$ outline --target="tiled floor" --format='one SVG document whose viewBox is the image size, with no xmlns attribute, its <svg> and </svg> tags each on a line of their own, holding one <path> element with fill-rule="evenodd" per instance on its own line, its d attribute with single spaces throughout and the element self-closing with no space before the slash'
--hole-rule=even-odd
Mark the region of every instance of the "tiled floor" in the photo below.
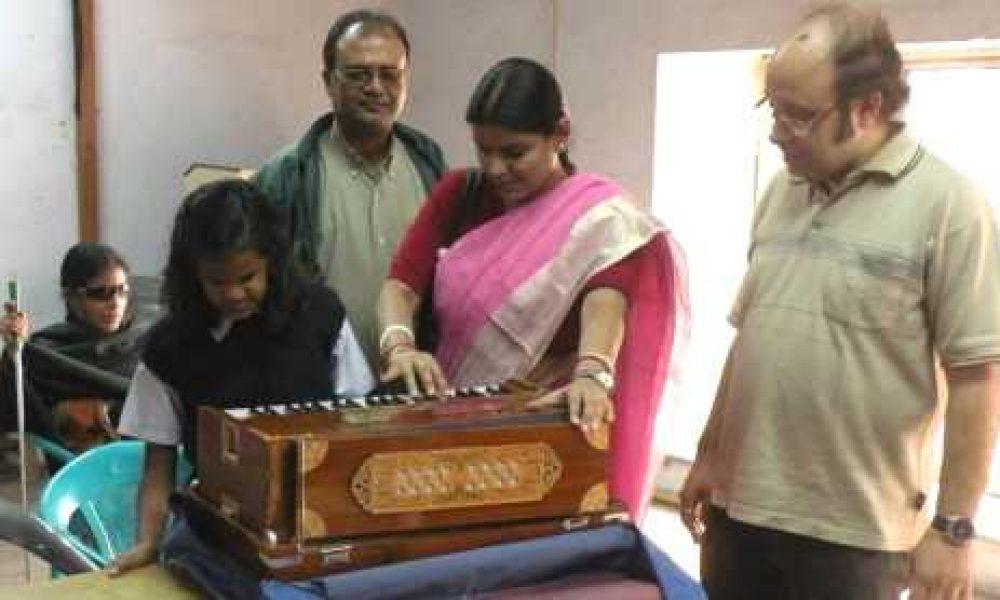
<svg viewBox="0 0 1000 600">
<path fill-rule="evenodd" d="M 682 568 L 695 579 L 698 579 L 699 555 L 699 549 L 681 522 L 677 512 L 671 507 L 654 503 L 647 515 L 641 529 L 657 546 L 663 550 Z"/>
</svg>

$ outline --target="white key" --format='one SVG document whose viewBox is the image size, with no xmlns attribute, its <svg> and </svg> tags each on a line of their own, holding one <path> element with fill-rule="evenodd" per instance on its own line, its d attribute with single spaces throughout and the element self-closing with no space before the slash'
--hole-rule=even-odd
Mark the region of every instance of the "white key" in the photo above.
<svg viewBox="0 0 1000 600">
<path fill-rule="evenodd" d="M 235 419 L 240 420 L 248 419 L 251 415 L 251 410 L 248 408 L 235 408 L 233 409 L 228 409 L 225 411 L 228 416 Z"/>
</svg>

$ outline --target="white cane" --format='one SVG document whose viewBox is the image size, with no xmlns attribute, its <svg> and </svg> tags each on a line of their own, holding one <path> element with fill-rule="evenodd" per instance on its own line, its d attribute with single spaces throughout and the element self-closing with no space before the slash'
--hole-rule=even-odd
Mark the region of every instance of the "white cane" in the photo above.
<svg viewBox="0 0 1000 600">
<path fill-rule="evenodd" d="M 29 514 L 27 470 L 27 450 L 25 424 L 25 404 L 23 374 L 23 341 L 18 337 L 14 337 L 12 357 L 14 367 L 16 404 L 18 428 L 21 508 L 25 515 Z M 15 311 L 19 310 L 17 280 L 12 278 L 8 280 L 8 300 L 14 307 Z M 30 553 L 26 550 L 24 554 L 26 582 L 31 583 Z"/>
</svg>

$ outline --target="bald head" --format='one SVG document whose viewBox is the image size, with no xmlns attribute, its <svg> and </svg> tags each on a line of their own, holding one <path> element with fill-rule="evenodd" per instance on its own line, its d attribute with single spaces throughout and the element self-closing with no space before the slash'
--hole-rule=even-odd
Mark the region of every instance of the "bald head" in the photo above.
<svg viewBox="0 0 1000 600">
<path fill-rule="evenodd" d="M 832 57 L 832 33 L 828 23 L 821 19 L 809 19 L 801 24 L 792 35 L 779 46 L 770 62 L 767 73 L 768 87 L 783 86 L 797 83 L 806 79 L 812 79 L 818 94 L 824 95 L 835 86 L 835 81 Z"/>
<path fill-rule="evenodd" d="M 906 103 L 909 91 L 904 79 L 902 61 L 883 15 L 874 7 L 846 2 L 829 2 L 808 13 L 792 35 L 779 46 L 774 58 L 775 66 L 791 74 L 809 69 L 820 70 L 824 63 L 832 67 L 834 79 L 833 83 L 836 99 L 841 104 L 875 93 L 881 93 L 885 114 L 888 118 Z"/>
<path fill-rule="evenodd" d="M 781 149 L 789 172 L 817 182 L 828 183 L 837 181 L 882 145 L 892 130 L 890 120 L 907 96 L 900 58 L 884 20 L 878 12 L 841 2 L 821 6 L 808 15 L 778 48 L 767 68 L 765 93 L 774 118 L 771 139 Z"/>
<path fill-rule="evenodd" d="M 792 35 L 779 46 L 774 56 L 775 60 L 788 59 L 796 61 L 802 60 L 819 61 L 828 59 L 832 49 L 832 33 L 829 23 L 826 19 L 810 18 L 801 23 Z"/>
</svg>

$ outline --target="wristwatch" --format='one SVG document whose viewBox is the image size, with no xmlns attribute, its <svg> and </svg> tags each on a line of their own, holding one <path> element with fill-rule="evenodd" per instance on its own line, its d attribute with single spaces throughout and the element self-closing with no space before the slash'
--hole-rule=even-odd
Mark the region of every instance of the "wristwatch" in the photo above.
<svg viewBox="0 0 1000 600">
<path fill-rule="evenodd" d="M 975 528 L 971 519 L 967 517 L 958 516 L 936 515 L 931 524 L 933 528 L 942 534 L 948 543 L 958 546 L 962 546 L 966 544 L 975 537 Z"/>
<path fill-rule="evenodd" d="M 596 371 L 588 371 L 577 373 L 576 377 L 580 378 L 581 377 L 590 379 L 599 385 L 609 394 L 614 390 L 615 384 L 614 378 L 612 374 L 606 371 L 600 370 Z"/>
</svg>

